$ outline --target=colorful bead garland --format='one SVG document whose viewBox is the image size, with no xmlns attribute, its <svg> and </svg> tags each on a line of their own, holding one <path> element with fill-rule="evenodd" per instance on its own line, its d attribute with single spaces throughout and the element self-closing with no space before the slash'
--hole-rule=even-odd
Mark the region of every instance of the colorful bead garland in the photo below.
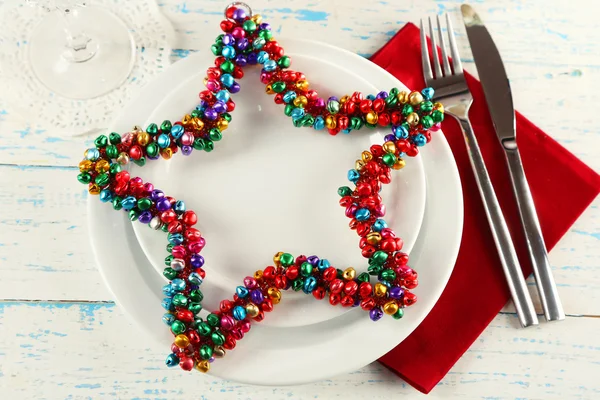
<svg viewBox="0 0 600 400">
<path fill-rule="evenodd" d="M 288 70 L 291 60 L 273 39 L 269 25 L 258 15 L 252 15 L 235 3 L 226 9 L 226 19 L 220 23 L 225 34 L 219 36 L 211 49 L 216 56 L 215 67 L 207 68 L 206 89 L 200 93 L 200 104 L 179 122 L 164 121 L 161 125 L 151 124 L 144 130 L 137 128 L 123 135 L 112 133 L 108 137 L 101 135 L 95 141 L 95 148 L 87 149 L 79 166 L 78 181 L 88 185 L 89 193 L 99 195 L 101 202 L 111 202 L 114 209 L 127 211 L 131 222 L 136 220 L 168 234 L 166 266 L 163 274 L 170 282 L 163 287 L 165 314 L 163 318 L 175 337 L 166 365 L 207 372 L 214 358 L 223 357 L 251 328 L 250 320 L 259 321 L 281 301 L 281 291 L 291 289 L 313 295 L 317 299 L 328 297 L 330 304 L 363 308 L 375 322 L 386 313 L 396 319 L 403 318 L 403 309 L 417 301 L 412 291 L 418 284 L 417 273 L 408 266 L 408 254 L 401 252 L 403 242 L 384 221 L 385 207 L 379 194 L 383 184 L 391 183 L 391 171 L 404 168 L 403 156 L 417 156 L 419 147 L 431 141 L 431 131 L 437 130 L 444 116 L 442 104 L 430 102 L 434 91 L 429 87 L 420 92 L 401 92 L 396 89 L 364 97 L 358 92 L 339 98 L 331 97 L 325 102 L 309 85 L 303 73 Z M 245 278 L 230 300 L 221 300 L 219 310 L 200 318 L 203 296 L 199 288 L 205 278 L 204 259 L 200 254 L 206 241 L 195 226 L 198 216 L 182 202 L 170 197 L 121 168 L 131 161 L 142 167 L 148 159 L 169 158 L 179 150 L 187 156 L 195 149 L 211 152 L 231 120 L 230 112 L 236 107 L 229 95 L 241 90 L 236 80 L 243 77 L 242 66 L 262 64 L 261 80 L 266 86 L 266 92 L 275 95 L 275 104 L 285 104 L 284 113 L 291 117 L 294 126 L 328 130 L 331 135 L 358 129 L 391 126 L 392 133 L 386 136 L 384 145 L 374 145 L 362 153 L 347 177 L 356 187 L 343 186 L 337 190 L 351 227 L 360 237 L 359 248 L 369 264 L 368 271 L 358 275 L 354 268 L 336 269 L 326 259 L 280 252 L 273 257 L 274 264 Z M 377 276 L 378 283 L 371 285 L 370 276 Z"/>
</svg>

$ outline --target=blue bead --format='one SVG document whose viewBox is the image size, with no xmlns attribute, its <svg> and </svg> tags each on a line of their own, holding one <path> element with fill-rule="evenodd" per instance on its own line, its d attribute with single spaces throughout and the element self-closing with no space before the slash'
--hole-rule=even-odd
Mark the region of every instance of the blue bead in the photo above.
<svg viewBox="0 0 600 400">
<path fill-rule="evenodd" d="M 292 91 L 287 91 L 283 96 L 283 100 L 285 103 L 289 103 L 293 101 L 297 96 L 296 92 Z"/>
<path fill-rule="evenodd" d="M 320 272 L 321 272 L 330 267 L 330 262 L 326 259 L 321 259 L 318 264 L 318 268 Z"/>
<path fill-rule="evenodd" d="M 224 86 L 229 87 L 234 83 L 234 79 L 232 75 L 228 74 L 223 74 L 220 78 L 221 84 L 222 82 Z"/>
<path fill-rule="evenodd" d="M 193 284 L 198 286 L 202 284 L 203 280 L 199 274 L 195 272 L 192 272 L 188 277 L 188 281 Z"/>
<path fill-rule="evenodd" d="M 158 136 L 157 141 L 158 146 L 163 149 L 169 147 L 170 143 L 170 139 L 168 135 L 163 133 Z"/>
<path fill-rule="evenodd" d="M 236 288 L 236 292 L 239 298 L 245 298 L 248 294 L 249 292 L 247 288 L 243 286 L 239 286 Z"/>
<path fill-rule="evenodd" d="M 168 311 L 174 310 L 174 308 L 172 304 L 172 299 L 170 298 L 164 298 L 161 304 L 164 309 Z"/>
<path fill-rule="evenodd" d="M 255 65 L 257 62 L 257 54 L 254 52 L 252 52 L 247 55 L 247 60 L 248 64 L 253 65 Z"/>
<path fill-rule="evenodd" d="M 352 131 L 351 130 L 350 128 L 340 131 L 344 134 L 348 134 Z"/>
<path fill-rule="evenodd" d="M 162 318 L 162 320 L 166 325 L 170 326 L 173 322 L 175 320 L 175 316 L 174 315 L 169 313 L 165 313 Z"/>
<path fill-rule="evenodd" d="M 206 101 L 202 100 L 201 100 L 200 104 L 196 106 L 196 110 L 203 111 L 208 107 L 208 103 Z"/>
<path fill-rule="evenodd" d="M 124 210 L 128 211 L 132 209 L 137 206 L 137 201 L 135 197 L 131 196 L 128 196 L 121 201 L 121 204 Z"/>
<path fill-rule="evenodd" d="M 171 280 L 171 285 L 173 289 L 174 290 L 179 292 L 185 290 L 186 285 L 185 281 L 179 278 L 178 278 Z"/>
<path fill-rule="evenodd" d="M 414 142 L 416 146 L 424 146 L 427 142 L 426 137 L 422 134 L 418 134 L 413 137 L 413 142 Z"/>
<path fill-rule="evenodd" d="M 316 117 L 314 122 L 313 127 L 316 130 L 320 130 L 324 129 L 325 125 L 325 122 L 323 117 L 319 115 L 319 116 Z"/>
<path fill-rule="evenodd" d="M 260 51 L 257 55 L 257 62 L 261 64 L 263 64 L 267 61 L 269 60 L 269 54 L 265 51 Z"/>
<path fill-rule="evenodd" d="M 243 307 L 239 306 L 235 306 L 232 312 L 233 316 L 236 320 L 243 320 L 246 316 L 246 311 Z"/>
<path fill-rule="evenodd" d="M 269 60 L 264 63 L 264 67 L 263 67 L 265 71 L 270 72 L 276 70 L 277 68 L 278 67 L 276 62 L 272 60 Z"/>
<path fill-rule="evenodd" d="M 359 179 L 360 175 L 355 169 L 352 169 L 348 171 L 348 180 L 354 182 L 355 184 L 358 179 Z"/>
<path fill-rule="evenodd" d="M 107 202 L 112 201 L 113 197 L 113 192 L 112 192 L 108 189 L 103 189 L 100 193 L 100 200 L 103 202 Z"/>
<path fill-rule="evenodd" d="M 176 140 L 180 138 L 183 134 L 184 133 L 184 129 L 182 125 L 180 125 L 176 124 L 178 125 L 173 125 L 170 132 L 172 137 Z"/>
<path fill-rule="evenodd" d="M 434 89 L 430 87 L 426 87 L 428 88 L 424 88 L 421 93 L 426 100 L 431 100 L 433 97 L 434 93 Z"/>
<path fill-rule="evenodd" d="M 172 353 L 167 356 L 165 363 L 168 367 L 174 367 L 178 365 L 180 360 L 179 359 L 176 354 Z"/>
<path fill-rule="evenodd" d="M 183 235 L 179 233 L 174 233 L 176 234 L 169 234 L 168 236 L 168 242 L 174 245 L 178 245 L 182 243 L 183 243 Z"/>
<path fill-rule="evenodd" d="M 179 200 L 174 204 L 173 208 L 176 213 L 184 213 L 186 210 L 186 206 L 184 202 L 180 200 Z"/>
<path fill-rule="evenodd" d="M 366 96 L 367 101 L 368 100 L 371 100 L 372 101 L 376 99 L 376 97 L 374 95 L 370 94 Z"/>
<path fill-rule="evenodd" d="M 395 135 L 398 139 L 404 139 L 408 138 L 409 134 L 408 130 L 404 127 L 404 126 L 400 125 L 392 128 L 393 131 Z"/>
<path fill-rule="evenodd" d="M 387 223 L 382 219 L 378 219 L 373 223 L 372 228 L 375 232 L 380 232 L 384 229 L 388 227 Z"/>
<path fill-rule="evenodd" d="M 296 119 L 300 118 L 304 116 L 304 109 L 300 108 L 294 108 L 291 113 L 291 117 L 294 119 Z"/>
<path fill-rule="evenodd" d="M 309 294 L 314 290 L 317 284 L 317 281 L 315 277 L 313 276 L 309 276 L 305 281 L 303 287 L 303 289 L 304 293 Z"/>
<path fill-rule="evenodd" d="M 355 216 L 356 220 L 361 222 L 364 221 L 368 220 L 370 217 L 370 212 L 369 210 L 365 208 L 361 208 L 356 211 Z"/>
<path fill-rule="evenodd" d="M 171 296 L 174 294 L 172 286 L 170 284 L 166 284 L 162 287 L 162 291 L 165 296 Z"/>
<path fill-rule="evenodd" d="M 222 54 L 225 58 L 229 59 L 233 59 L 236 55 L 236 51 L 235 51 L 234 47 L 230 46 L 224 46 L 222 50 Z"/>
<path fill-rule="evenodd" d="M 255 49 L 260 49 L 264 46 L 266 42 L 265 39 L 261 38 L 262 37 L 258 37 L 256 38 L 255 38 L 252 44 L 252 47 Z"/>
<path fill-rule="evenodd" d="M 91 148 L 86 151 L 86 158 L 87 160 L 94 161 L 99 158 L 100 154 L 97 148 Z"/>
<path fill-rule="evenodd" d="M 229 100 L 230 96 L 229 92 L 226 90 L 219 90 L 221 91 L 217 92 L 215 96 L 217 99 L 218 100 L 226 103 Z"/>
</svg>

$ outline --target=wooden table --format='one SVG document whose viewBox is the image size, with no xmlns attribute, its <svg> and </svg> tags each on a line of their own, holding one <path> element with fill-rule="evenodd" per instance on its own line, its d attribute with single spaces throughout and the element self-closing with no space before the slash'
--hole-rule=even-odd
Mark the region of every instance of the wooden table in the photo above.
<svg viewBox="0 0 600 400">
<path fill-rule="evenodd" d="M 74 179 L 84 145 L 82 138 L 60 138 L 50 129 L 31 126 L 14 116 L 0 93 L 0 392 L 5 399 L 161 398 L 320 399 L 340 398 L 391 399 L 405 394 L 415 398 L 422 395 L 376 363 L 349 374 L 304 386 L 277 388 L 252 387 L 196 374 L 181 374 L 179 370 L 165 370 L 163 349 L 154 349 L 113 303 L 95 266 L 88 239 L 86 205 L 88 194 Z M 565 321 L 524 330 L 517 329 L 511 305 L 506 307 L 428 397 L 433 398 L 600 398 L 600 228 L 600 201 L 596 200 L 549 255 L 568 317 Z M 596 170 L 600 171 L 600 136 L 594 126 L 600 100 L 600 36 L 597 29 L 597 17 L 586 0 L 486 1 L 473 1 L 502 52 L 513 87 L 517 109 Z M 277 36 L 297 36 L 318 39 L 367 56 L 384 44 L 404 23 L 438 13 L 451 12 L 458 28 L 458 1 L 404 0 L 400 1 L 316 0 L 255 0 L 251 5 L 271 22 Z M 207 50 L 225 3 L 221 1 L 161 0 L 162 10 L 178 31 L 178 44 L 172 60 L 187 56 L 190 49 Z M 458 38 L 465 69 L 475 72 L 463 30 Z"/>
</svg>

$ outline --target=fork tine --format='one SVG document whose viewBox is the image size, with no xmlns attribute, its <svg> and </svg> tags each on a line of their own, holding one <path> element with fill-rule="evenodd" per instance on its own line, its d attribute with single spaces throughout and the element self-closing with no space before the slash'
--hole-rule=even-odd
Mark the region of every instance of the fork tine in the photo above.
<svg viewBox="0 0 600 400">
<path fill-rule="evenodd" d="M 421 55 L 422 67 L 425 80 L 427 85 L 430 80 L 433 80 L 433 74 L 429 58 L 429 54 L 427 42 L 426 34 L 423 28 L 423 21 L 421 18 L 420 23 L 420 29 Z"/>
<path fill-rule="evenodd" d="M 463 70 L 458 49 L 456 44 L 455 37 L 452 25 L 449 15 L 450 14 L 446 14 L 446 20 L 452 58 L 452 62 L 454 71 L 454 74 L 462 74 Z"/>
<path fill-rule="evenodd" d="M 437 26 L 440 40 L 440 44 L 442 56 L 442 65 L 443 71 L 445 76 L 449 76 L 452 75 L 452 71 L 450 67 L 449 61 L 446 49 L 446 45 L 444 37 L 441 26 L 439 15 L 436 16 L 437 22 Z"/>
<path fill-rule="evenodd" d="M 443 76 L 441 70 L 438 56 L 436 35 L 435 35 L 433 30 L 433 26 L 430 16 L 428 19 L 429 22 L 430 40 L 431 38 L 432 55 L 435 73 L 437 79 L 441 78 Z"/>
</svg>

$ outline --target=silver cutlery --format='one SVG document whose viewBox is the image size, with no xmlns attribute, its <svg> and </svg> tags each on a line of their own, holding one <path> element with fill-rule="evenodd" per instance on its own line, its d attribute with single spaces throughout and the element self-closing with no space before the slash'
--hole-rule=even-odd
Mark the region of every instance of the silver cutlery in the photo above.
<svg viewBox="0 0 600 400">
<path fill-rule="evenodd" d="M 516 130 L 515 113 L 510 85 L 500 54 L 491 36 L 478 15 L 469 5 L 463 4 L 461 9 L 467 34 L 490 114 L 499 140 L 503 148 L 509 171 L 514 194 L 516 199 L 537 286 L 539 295 L 546 320 L 551 321 L 564 320 L 565 316 L 551 268 L 549 262 L 546 248 L 535 208 L 521 160 L 516 140 Z"/>
<path fill-rule="evenodd" d="M 479 190 L 497 250 L 516 311 L 522 327 L 526 327 L 538 324 L 538 319 L 524 279 L 510 234 L 495 193 L 480 150 L 469 119 L 468 113 L 473 100 L 465 79 L 450 19 L 446 13 L 446 21 L 452 61 L 448 58 L 445 41 L 438 15 L 437 22 L 442 58 L 441 63 L 438 58 L 436 37 L 431 19 L 429 18 L 429 30 L 431 42 L 434 71 L 432 71 L 426 35 L 422 19 L 420 26 L 421 33 L 422 67 L 426 84 L 435 90 L 434 100 L 442 102 L 447 114 L 455 118 L 460 123 L 472 168 Z"/>
</svg>

